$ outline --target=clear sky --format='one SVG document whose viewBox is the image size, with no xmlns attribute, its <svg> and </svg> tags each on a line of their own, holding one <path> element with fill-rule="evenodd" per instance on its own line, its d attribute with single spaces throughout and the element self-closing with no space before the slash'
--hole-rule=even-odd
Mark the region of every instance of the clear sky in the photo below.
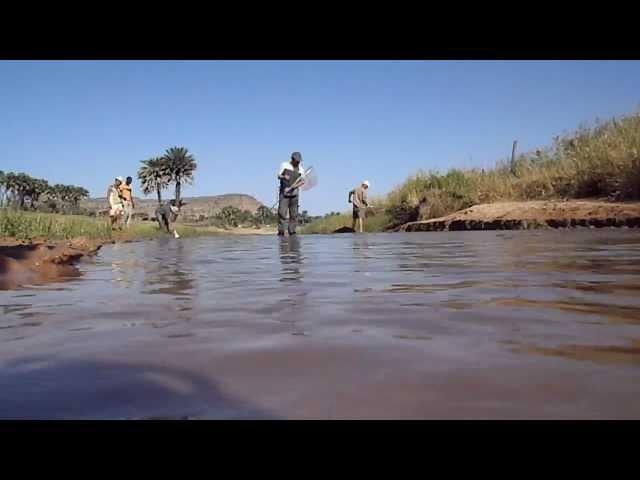
<svg viewBox="0 0 640 480">
<path fill-rule="evenodd" d="M 640 61 L 469 61 L 277 61 L 194 61 L 186 62 L 114 61 L 26 62 L 0 61 L 0 170 L 21 171 L 56 182 L 85 186 L 93 196 L 102 196 L 114 175 L 135 176 L 140 160 L 161 154 L 173 145 L 188 147 L 198 161 L 195 184 L 183 190 L 186 196 L 246 192 L 269 206 L 276 201 L 276 169 L 295 150 L 302 152 L 304 165 L 313 165 L 319 174 L 319 184 L 301 197 L 301 208 L 315 214 L 348 209 L 347 191 L 364 179 L 371 180 L 370 195 L 384 194 L 419 168 L 445 170 L 450 167 L 489 166 L 510 154 L 512 140 L 517 139 L 523 151 L 550 144 L 552 136 L 569 132 L 582 123 L 633 112 L 640 106 Z"/>
</svg>

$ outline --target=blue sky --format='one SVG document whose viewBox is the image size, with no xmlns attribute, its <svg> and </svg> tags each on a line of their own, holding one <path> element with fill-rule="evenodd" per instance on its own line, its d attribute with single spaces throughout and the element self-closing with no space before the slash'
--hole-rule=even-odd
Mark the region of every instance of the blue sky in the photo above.
<svg viewBox="0 0 640 480">
<path fill-rule="evenodd" d="M 188 147 L 198 161 L 195 185 L 185 188 L 185 196 L 247 192 L 269 206 L 276 201 L 276 169 L 295 149 L 302 152 L 305 165 L 313 165 L 319 174 L 319 185 L 301 196 L 301 208 L 315 214 L 348 209 L 347 192 L 365 178 L 371 181 L 371 195 L 384 194 L 420 168 L 445 170 L 451 167 L 490 166 L 509 155 L 514 138 L 523 151 L 549 144 L 554 135 L 570 132 L 582 123 L 633 112 L 640 106 L 640 61 L 379 61 L 188 61 L 115 61 L 26 62 L 0 61 L 0 170 L 22 171 L 50 181 L 83 185 L 94 196 L 102 196 L 114 175 L 135 175 L 141 160 L 160 154 L 173 145 Z"/>
</svg>

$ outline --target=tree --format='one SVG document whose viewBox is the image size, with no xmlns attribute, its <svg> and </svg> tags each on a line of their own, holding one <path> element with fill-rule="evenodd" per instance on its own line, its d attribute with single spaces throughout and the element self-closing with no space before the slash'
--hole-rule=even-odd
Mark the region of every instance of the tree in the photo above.
<svg viewBox="0 0 640 480">
<path fill-rule="evenodd" d="M 5 203 L 6 183 L 6 175 L 1 169 L 0 172 L 0 207 L 4 207 Z"/>
<path fill-rule="evenodd" d="M 42 179 L 38 179 L 32 178 L 29 183 L 27 192 L 26 192 L 30 200 L 31 208 L 34 209 L 37 207 L 41 197 L 43 195 L 48 191 L 49 187 L 48 181 Z"/>
<path fill-rule="evenodd" d="M 225 206 L 221 210 L 217 216 L 222 221 L 223 225 L 238 227 L 238 222 L 242 214 L 241 210 L 236 207 L 230 206 Z"/>
<path fill-rule="evenodd" d="M 11 193 L 12 199 L 12 203 L 20 208 L 24 208 L 26 198 L 32 185 L 32 179 L 29 175 L 22 173 L 15 174 L 11 172 L 7 173 L 8 189 Z"/>
<path fill-rule="evenodd" d="M 82 187 L 70 185 L 56 184 L 48 187 L 46 191 L 47 205 L 55 212 L 70 212 L 77 211 L 81 200 L 89 197 L 89 192 Z"/>
<path fill-rule="evenodd" d="M 0 205 L 5 206 L 11 205 L 23 209 L 27 208 L 36 209 L 41 208 L 45 202 L 52 211 L 58 211 L 60 207 L 78 210 L 81 200 L 88 197 L 89 193 L 86 189 L 77 186 L 57 184 L 52 186 L 44 179 L 35 178 L 25 173 L 0 172 Z"/>
<path fill-rule="evenodd" d="M 257 210 L 255 214 L 256 220 L 258 223 L 263 225 L 266 224 L 274 223 L 277 217 L 272 211 L 272 210 L 262 204 Z"/>
<path fill-rule="evenodd" d="M 53 211 L 57 213 L 61 211 L 64 207 L 64 202 L 65 186 L 61 184 L 56 184 L 49 187 L 47 192 L 48 204 Z"/>
<path fill-rule="evenodd" d="M 69 199 L 71 204 L 74 209 L 79 209 L 79 205 L 81 200 L 89 197 L 89 192 L 82 187 L 74 186 L 70 186 Z"/>
<path fill-rule="evenodd" d="M 185 147 L 173 147 L 165 151 L 165 155 L 162 157 L 166 163 L 167 171 L 170 177 L 170 181 L 175 183 L 175 202 L 179 203 L 181 196 L 181 186 L 183 183 L 190 184 L 193 182 L 193 176 L 197 166 L 196 160 L 188 151 Z"/>
<path fill-rule="evenodd" d="M 171 179 L 167 166 L 167 162 L 162 157 L 157 157 L 142 161 L 141 160 L 142 165 L 138 171 L 138 177 L 141 183 L 143 192 L 146 196 L 155 191 L 157 194 L 158 204 L 161 205 L 162 201 L 161 190 L 167 188 Z"/>
</svg>

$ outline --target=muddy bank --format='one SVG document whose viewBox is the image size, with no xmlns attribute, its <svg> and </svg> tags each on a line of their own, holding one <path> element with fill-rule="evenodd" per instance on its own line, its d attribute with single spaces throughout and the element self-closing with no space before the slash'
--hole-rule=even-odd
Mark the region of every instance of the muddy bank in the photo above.
<svg viewBox="0 0 640 480">
<path fill-rule="evenodd" d="M 355 233 L 355 230 L 352 228 L 345 226 L 343 227 L 341 227 L 333 231 L 332 233 Z"/>
<path fill-rule="evenodd" d="M 127 243 L 144 241 L 155 237 L 150 235 L 137 237 L 130 232 L 124 231 L 113 232 L 113 238 L 100 240 L 83 237 L 62 241 L 51 241 L 44 238 L 34 238 L 24 241 L 13 238 L 0 238 L 0 290 L 11 289 L 30 284 L 41 284 L 60 281 L 72 277 L 81 275 L 75 264 L 80 261 L 94 256 L 104 244 Z M 276 228 L 263 227 L 258 229 L 238 227 L 226 230 L 221 228 L 185 225 L 195 228 L 199 234 L 212 235 L 220 234 L 243 235 L 276 235 Z M 180 233 L 180 223 L 176 227 Z"/>
<path fill-rule="evenodd" d="M 22 242 L 10 239 L 0 240 L 0 289 L 11 289 L 27 284 L 37 284 L 58 281 L 71 277 L 76 277 L 80 274 L 75 265 L 78 261 L 95 255 L 102 246 L 100 242 L 89 240 L 85 238 L 78 238 L 69 241 L 53 242 L 47 242 L 43 240 L 37 240 Z"/>
<path fill-rule="evenodd" d="M 414 232 L 419 231 L 489 230 L 512 230 L 546 228 L 569 228 L 582 227 L 591 228 L 620 227 L 635 228 L 640 227 L 640 203 L 614 203 L 599 201 L 530 201 L 526 202 L 505 202 L 477 205 L 443 217 L 422 221 L 411 222 L 398 227 L 396 231 Z"/>
</svg>

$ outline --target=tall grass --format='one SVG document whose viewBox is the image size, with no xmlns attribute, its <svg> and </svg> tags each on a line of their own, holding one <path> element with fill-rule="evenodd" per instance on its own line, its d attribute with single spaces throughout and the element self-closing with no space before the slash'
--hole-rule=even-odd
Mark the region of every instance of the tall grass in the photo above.
<svg viewBox="0 0 640 480">
<path fill-rule="evenodd" d="M 306 234 L 329 234 L 342 227 L 347 227 L 351 228 L 352 224 L 352 212 L 329 216 L 313 222 L 300 228 L 300 232 Z M 367 232 L 379 232 L 384 230 L 385 226 L 389 223 L 389 217 L 385 214 L 380 212 L 367 217 L 365 221 L 365 226 L 364 230 Z"/>
<path fill-rule="evenodd" d="M 8 209 L 0 209 L 0 237 L 8 237 L 22 240 L 37 238 L 43 238 L 49 240 L 63 240 L 81 237 L 106 241 L 123 238 L 132 239 L 154 237 L 167 234 L 160 230 L 155 222 L 133 223 L 130 228 L 120 232 L 111 230 L 108 219 L 75 215 L 64 215 L 27 212 Z M 177 227 L 181 236 L 189 236 L 202 235 L 211 233 L 196 228 L 182 225 Z"/>
<path fill-rule="evenodd" d="M 452 169 L 445 173 L 419 171 L 391 192 L 386 198 L 387 212 L 392 222 L 399 223 L 413 220 L 439 217 L 476 204 L 512 200 L 528 200 L 570 198 L 607 197 L 618 200 L 640 200 L 640 112 L 631 115 L 599 124 L 592 128 L 583 126 L 571 135 L 555 138 L 551 147 L 518 156 L 512 168 L 506 161 L 497 162 L 494 168 L 487 171 L 480 169 Z"/>
<path fill-rule="evenodd" d="M 82 236 L 93 239 L 111 239 L 111 230 L 106 221 L 84 216 L 51 214 L 26 212 L 3 208 L 0 212 L 0 236 L 22 239 L 41 237 L 54 240 L 65 239 Z"/>
</svg>

